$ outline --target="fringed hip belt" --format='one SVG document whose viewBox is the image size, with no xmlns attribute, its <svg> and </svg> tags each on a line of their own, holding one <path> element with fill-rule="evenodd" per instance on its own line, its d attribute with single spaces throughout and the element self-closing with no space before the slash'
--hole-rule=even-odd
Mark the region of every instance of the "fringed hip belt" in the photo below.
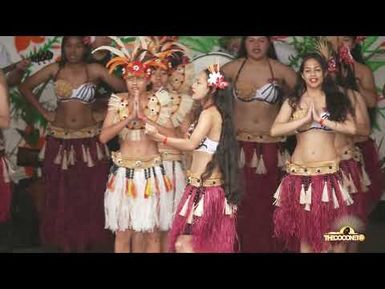
<svg viewBox="0 0 385 289">
<path fill-rule="evenodd" d="M 156 155 L 150 158 L 142 159 L 137 158 L 133 159 L 132 157 L 122 157 L 121 152 L 112 152 L 112 159 L 115 164 L 120 167 L 123 167 L 131 169 L 147 169 L 152 167 L 161 165 L 162 161 L 161 157 L 158 155 Z"/>
<path fill-rule="evenodd" d="M 236 136 L 236 139 L 239 141 L 251 142 L 264 143 L 275 143 L 284 142 L 286 141 L 286 137 L 274 137 L 267 135 L 262 135 L 244 132 L 238 132 Z"/>
<path fill-rule="evenodd" d="M 194 176 L 189 172 L 187 172 L 187 178 L 186 180 L 188 184 L 193 186 L 196 187 L 210 187 L 223 185 L 224 183 L 223 179 L 219 177 L 217 178 L 210 178 L 203 181 L 201 177 L 198 177 Z"/>
<path fill-rule="evenodd" d="M 327 174 L 331 174 L 335 173 L 339 171 L 339 161 L 337 160 L 332 160 L 334 161 L 312 162 L 314 163 L 301 164 L 297 164 L 289 162 L 286 162 L 286 172 L 291 175 L 312 176 L 322 175 Z"/>
<path fill-rule="evenodd" d="M 48 124 L 47 131 L 47 135 L 62 139 L 77 139 L 94 137 L 99 135 L 101 130 L 99 125 L 98 124 L 96 125 L 80 129 L 70 129 L 58 127 Z"/>
<path fill-rule="evenodd" d="M 126 191 L 127 195 L 135 198 L 137 194 L 136 185 L 134 181 L 135 177 L 135 173 L 140 169 L 139 173 L 144 173 L 145 187 L 144 195 L 146 199 L 153 194 L 153 189 L 151 183 L 151 178 L 154 178 L 156 190 L 159 193 L 158 177 L 162 177 L 166 191 L 167 192 L 171 192 L 173 188 L 172 183 L 166 174 L 162 161 L 159 155 L 156 155 L 149 159 L 140 159 L 136 158 L 134 161 L 132 158 L 122 157 L 120 152 L 112 152 L 113 167 L 111 167 L 109 179 L 107 184 L 107 188 L 111 191 L 115 191 L 114 190 L 115 177 L 119 168 L 125 168 L 126 187 Z M 155 171 L 155 167 L 160 167 L 161 176 L 157 176 Z"/>
</svg>

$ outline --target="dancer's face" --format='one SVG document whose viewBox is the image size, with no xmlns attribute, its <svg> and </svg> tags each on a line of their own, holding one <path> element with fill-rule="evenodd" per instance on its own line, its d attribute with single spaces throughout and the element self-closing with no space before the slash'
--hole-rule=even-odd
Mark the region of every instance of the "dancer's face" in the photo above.
<svg viewBox="0 0 385 289">
<path fill-rule="evenodd" d="M 248 57 L 257 60 L 261 59 L 267 56 L 268 49 L 271 44 L 267 36 L 249 36 L 246 38 L 245 45 Z"/>
<path fill-rule="evenodd" d="M 304 69 L 302 74 L 302 78 L 303 78 L 308 88 L 317 88 L 321 87 L 322 84 L 324 79 L 324 73 L 322 69 L 321 64 L 315 59 L 310 58 L 306 61 L 304 65 Z"/>
<path fill-rule="evenodd" d="M 83 61 L 85 56 L 86 50 L 85 46 L 81 37 L 69 37 L 64 45 L 64 52 L 68 63 L 79 63 Z"/>
<path fill-rule="evenodd" d="M 129 75 L 126 79 L 126 83 L 128 91 L 131 95 L 135 95 L 135 92 L 138 91 L 139 93 L 139 95 L 145 92 L 146 91 L 147 83 L 147 79 L 143 76 L 144 77 L 139 77 L 131 75 Z"/>
<path fill-rule="evenodd" d="M 153 70 L 151 75 L 150 80 L 152 84 L 152 90 L 155 92 L 159 90 L 160 88 L 165 87 L 166 87 L 168 80 L 169 76 L 167 71 L 159 68 L 155 70 Z"/>
<path fill-rule="evenodd" d="M 195 100 L 201 100 L 205 98 L 208 94 L 210 90 L 210 88 L 208 85 L 207 80 L 207 76 L 205 72 L 203 71 L 200 73 L 199 73 L 194 82 L 192 85 L 192 98 Z"/>
</svg>

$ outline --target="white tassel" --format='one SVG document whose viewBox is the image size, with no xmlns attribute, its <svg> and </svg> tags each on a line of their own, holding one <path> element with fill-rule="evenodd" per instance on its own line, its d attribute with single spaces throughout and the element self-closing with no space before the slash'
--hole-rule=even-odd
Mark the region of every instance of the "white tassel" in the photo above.
<svg viewBox="0 0 385 289">
<path fill-rule="evenodd" d="M 338 182 L 338 183 L 342 196 L 343 199 L 348 206 L 354 203 L 354 202 L 349 193 L 346 189 L 345 190 L 339 181 Z"/>
<path fill-rule="evenodd" d="M 189 195 L 184 204 L 181 211 L 180 211 L 179 215 L 182 216 L 186 216 L 186 214 L 188 206 L 191 196 L 192 195 Z"/>
<path fill-rule="evenodd" d="M 40 151 L 38 156 L 39 160 L 43 160 L 45 155 L 46 147 L 46 142 L 45 142 L 41 150 Z"/>
<path fill-rule="evenodd" d="M 40 179 L 42 176 L 42 171 L 40 167 L 38 167 L 37 170 L 37 175 Z"/>
<path fill-rule="evenodd" d="M 62 170 L 66 170 L 68 169 L 67 158 L 67 150 L 64 149 L 62 160 L 61 168 Z"/>
<path fill-rule="evenodd" d="M 278 206 L 280 205 L 280 195 L 281 187 L 282 183 L 281 182 L 278 188 L 273 196 L 273 197 L 275 200 L 273 203 L 273 205 Z"/>
<path fill-rule="evenodd" d="M 362 180 L 363 184 L 367 187 L 371 185 L 371 182 L 369 177 L 365 169 L 364 170 L 364 166 L 361 167 L 362 173 Z"/>
<path fill-rule="evenodd" d="M 74 165 L 75 163 L 75 151 L 73 145 L 71 145 L 71 147 L 68 160 L 70 165 Z"/>
<path fill-rule="evenodd" d="M 322 199 L 321 197 L 322 202 L 329 202 L 329 198 L 328 191 L 327 180 L 326 182 L 325 180 L 323 189 L 322 194 Z"/>
<path fill-rule="evenodd" d="M 187 218 L 187 222 L 188 224 L 192 224 L 193 218 L 193 211 L 194 211 L 192 208 L 191 210 L 188 217 Z"/>
<path fill-rule="evenodd" d="M 81 145 L 82 149 L 82 154 L 83 160 L 86 164 L 87 162 L 87 156 L 84 145 L 83 144 Z"/>
<path fill-rule="evenodd" d="M 349 175 L 350 186 L 351 188 L 350 192 L 353 193 L 357 193 L 358 191 L 355 185 L 351 175 Z"/>
<path fill-rule="evenodd" d="M 243 148 L 241 148 L 239 160 L 239 168 L 242 169 L 244 167 L 245 163 L 245 154 Z"/>
<path fill-rule="evenodd" d="M 94 163 L 91 156 L 89 147 L 88 146 L 86 150 L 87 156 L 87 166 L 90 167 L 94 167 Z"/>
<path fill-rule="evenodd" d="M 97 157 L 99 161 L 103 159 L 103 156 L 102 152 L 98 143 L 96 143 L 96 147 Z"/>
<path fill-rule="evenodd" d="M 201 217 L 203 215 L 204 207 L 204 194 L 199 201 L 194 211 L 194 215 L 197 216 Z"/>
<path fill-rule="evenodd" d="M 260 157 L 256 171 L 256 174 L 266 174 L 267 172 L 264 162 L 263 157 L 263 155 L 260 156 L 262 157 Z"/>
<path fill-rule="evenodd" d="M 233 205 L 229 205 L 229 204 L 225 198 L 225 215 L 232 215 L 234 212 Z"/>
<path fill-rule="evenodd" d="M 305 204 L 306 202 L 306 195 L 305 191 L 304 186 L 305 185 L 301 184 L 300 199 L 300 204 Z"/>
<path fill-rule="evenodd" d="M 341 170 L 343 183 L 344 187 L 349 188 L 350 184 L 350 180 L 349 179 L 343 171 L 344 170 Z"/>
<path fill-rule="evenodd" d="M 110 152 L 108 147 L 105 143 L 104 146 L 105 150 L 105 154 L 107 157 L 108 159 L 110 156 Z"/>
<path fill-rule="evenodd" d="M 310 183 L 307 191 L 305 191 L 305 197 L 306 201 L 305 199 L 306 204 L 305 205 L 305 209 L 306 211 L 310 211 L 310 206 L 312 202 L 312 187 Z"/>
<path fill-rule="evenodd" d="M 249 165 L 250 168 L 256 168 L 258 165 L 258 158 L 255 150 L 254 150 L 252 158 Z"/>
<path fill-rule="evenodd" d="M 60 165 L 61 163 L 61 157 L 62 149 L 62 145 L 60 145 L 59 150 L 55 158 L 54 163 L 55 164 Z"/>
<path fill-rule="evenodd" d="M 6 161 L 3 159 L 1 159 L 2 163 L 3 178 L 5 183 L 10 183 L 10 177 L 8 171 L 7 164 L 6 166 Z"/>
<path fill-rule="evenodd" d="M 334 207 L 335 209 L 339 208 L 339 205 L 338 200 L 336 196 L 334 188 L 332 186 L 332 195 Z"/>
</svg>

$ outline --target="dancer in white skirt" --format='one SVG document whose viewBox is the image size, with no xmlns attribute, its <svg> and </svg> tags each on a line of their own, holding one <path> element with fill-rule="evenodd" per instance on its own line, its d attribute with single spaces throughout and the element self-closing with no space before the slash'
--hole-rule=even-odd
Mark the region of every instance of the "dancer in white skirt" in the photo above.
<svg viewBox="0 0 385 289">
<path fill-rule="evenodd" d="M 154 99 L 146 91 L 151 73 L 150 67 L 155 67 L 160 64 L 154 56 L 149 53 L 143 46 L 145 43 L 144 38 L 139 37 L 132 52 L 128 52 L 121 41 L 115 37 L 111 37 L 116 43 L 118 48 L 103 46 L 95 50 L 106 49 L 116 55 L 107 65 L 111 72 L 120 65 L 127 85 L 128 93 L 112 95 L 109 104 L 109 109 L 100 136 L 100 142 L 105 143 L 115 136 L 119 134 L 120 138 L 120 151 L 112 154 L 113 161 L 105 195 L 105 209 L 106 227 L 116 233 L 115 244 L 115 252 L 160 252 L 160 238 L 159 231 L 161 224 L 161 213 L 163 209 L 161 200 L 168 194 L 172 193 L 172 183 L 165 173 L 157 143 L 144 134 L 145 122 L 145 113 Z"/>
</svg>

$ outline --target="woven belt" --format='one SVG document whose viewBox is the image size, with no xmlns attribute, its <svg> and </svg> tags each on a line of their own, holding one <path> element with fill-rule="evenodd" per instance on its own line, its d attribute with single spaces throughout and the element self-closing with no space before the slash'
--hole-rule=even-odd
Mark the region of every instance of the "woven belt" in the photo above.
<svg viewBox="0 0 385 289">
<path fill-rule="evenodd" d="M 286 141 L 286 137 L 274 137 L 267 135 L 258 135 L 250 133 L 244 132 L 238 132 L 236 136 L 236 139 L 239 141 L 253 142 L 260 143 L 277 143 Z"/>
<path fill-rule="evenodd" d="M 95 125 L 90 127 L 79 129 L 69 129 L 57 127 L 53 126 L 49 124 L 47 128 L 47 131 L 48 135 L 63 139 L 72 139 L 87 138 L 96 136 L 100 134 L 101 129 L 100 129 L 99 125 Z"/>
<path fill-rule="evenodd" d="M 330 174 L 335 173 L 339 171 L 339 166 L 338 161 L 327 161 L 323 162 L 305 164 L 301 164 L 301 165 L 288 162 L 286 164 L 286 172 L 291 175 L 313 176 L 319 175 Z"/>
<path fill-rule="evenodd" d="M 223 184 L 225 184 L 224 183 L 223 179 L 219 177 L 217 178 L 212 178 L 206 179 L 204 182 L 200 177 L 196 177 L 190 174 L 192 173 L 188 172 L 186 173 L 187 177 L 187 183 L 193 186 L 198 187 L 208 187 L 219 186 Z"/>
<path fill-rule="evenodd" d="M 144 169 L 149 168 L 160 165 L 162 162 L 161 157 L 158 155 L 148 159 L 136 159 L 124 157 L 121 156 L 121 152 L 112 152 L 112 159 L 115 164 L 120 167 L 123 167 L 133 169 Z"/>
</svg>

